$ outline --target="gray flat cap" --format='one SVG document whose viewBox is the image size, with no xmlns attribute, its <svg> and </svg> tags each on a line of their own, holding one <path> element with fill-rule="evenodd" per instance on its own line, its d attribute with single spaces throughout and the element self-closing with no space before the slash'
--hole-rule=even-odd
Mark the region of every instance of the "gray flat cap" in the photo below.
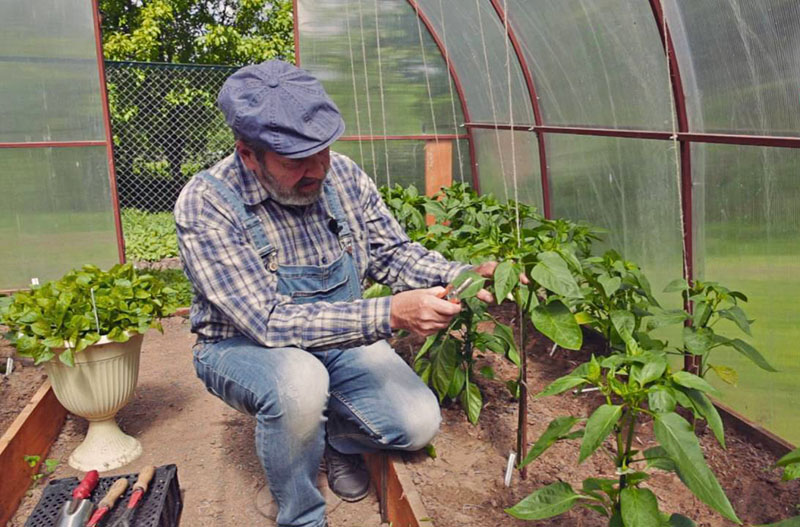
<svg viewBox="0 0 800 527">
<path fill-rule="evenodd" d="M 260 64 L 243 67 L 229 77 L 220 91 L 217 101 L 218 106 L 225 116 L 227 123 L 235 133 L 249 143 L 290 158 L 301 158 L 311 156 L 327 147 L 340 137 L 344 130 L 344 122 L 339 111 L 318 80 L 306 71 L 283 61 L 272 60 Z"/>
</svg>

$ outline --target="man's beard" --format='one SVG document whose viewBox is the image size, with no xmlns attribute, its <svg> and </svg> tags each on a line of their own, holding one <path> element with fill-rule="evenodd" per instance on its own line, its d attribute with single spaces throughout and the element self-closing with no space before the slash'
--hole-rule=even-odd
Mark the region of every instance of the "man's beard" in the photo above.
<svg viewBox="0 0 800 527">
<path fill-rule="evenodd" d="M 295 188 L 284 188 L 280 186 L 274 177 L 267 169 L 265 162 L 261 161 L 259 163 L 262 175 L 259 179 L 269 193 L 271 198 L 278 203 L 282 205 L 299 206 L 307 206 L 312 204 L 318 200 L 322 191 L 322 183 L 314 192 L 308 193 L 301 193 Z"/>
</svg>

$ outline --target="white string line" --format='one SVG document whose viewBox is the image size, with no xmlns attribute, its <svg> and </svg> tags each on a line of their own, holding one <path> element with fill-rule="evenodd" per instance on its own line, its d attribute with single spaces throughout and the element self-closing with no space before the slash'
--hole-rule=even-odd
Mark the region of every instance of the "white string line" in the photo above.
<svg viewBox="0 0 800 527">
<path fill-rule="evenodd" d="M 376 37 L 378 68 L 379 86 L 384 142 L 384 153 L 386 170 L 387 186 L 391 186 L 391 181 L 389 161 L 389 149 L 387 136 L 386 113 L 382 71 L 381 48 L 380 36 L 379 17 L 378 8 L 379 0 L 375 0 L 375 15 Z"/>
<path fill-rule="evenodd" d="M 438 137 L 433 100 L 433 96 L 431 88 L 429 75 L 423 41 L 421 23 L 419 13 L 419 5 L 415 1 L 415 6 L 417 17 L 416 16 L 419 42 L 425 77 L 430 109 L 434 135 L 435 140 L 438 144 Z"/>
<path fill-rule="evenodd" d="M 511 63 L 509 19 L 510 17 L 507 5 L 507 0 L 503 0 L 503 21 L 505 33 L 505 44 L 508 98 L 511 129 L 511 146 L 512 168 L 512 176 L 513 188 L 516 231 L 518 248 L 522 249 L 521 232 L 521 224 L 519 208 L 518 177 L 516 159 L 516 134 L 514 131 L 514 114 L 513 109 Z M 518 304 L 518 320 L 520 320 L 519 331 L 519 340 L 521 348 L 521 353 L 524 353 L 524 329 L 523 306 Z M 521 445 L 524 451 L 527 445 Z M 503 176 L 505 180 L 505 174 Z"/>
<path fill-rule="evenodd" d="M 478 18 L 484 62 L 485 70 L 488 77 L 490 71 L 484 30 L 481 13 L 480 0 L 476 0 L 476 6 Z M 500 175 L 503 186 L 506 202 L 509 198 L 507 184 L 505 180 L 505 168 L 502 153 L 502 148 L 499 129 L 495 128 L 496 145 L 500 164 Z M 489 77 L 488 87 L 490 102 L 494 124 L 498 124 L 497 113 L 491 79 Z"/>
<path fill-rule="evenodd" d="M 442 28 L 443 44 L 447 73 L 448 84 L 453 120 L 454 131 L 457 132 L 460 126 L 457 119 L 453 86 L 454 81 L 451 77 L 451 69 L 450 56 L 447 44 L 446 20 L 444 16 L 442 0 L 439 0 L 439 4 L 440 18 L 442 22 Z M 464 183 L 463 165 L 463 161 L 461 149 L 460 140 L 456 139 L 455 142 L 457 151 L 457 155 L 459 163 L 459 178 L 461 183 Z"/>
<path fill-rule="evenodd" d="M 350 22 L 350 12 L 349 8 L 350 2 L 345 2 L 345 8 L 346 12 L 345 16 L 348 42 L 349 55 L 350 59 L 351 75 L 355 110 L 356 126 L 358 137 L 359 135 L 358 141 L 360 156 L 360 162 L 363 166 L 364 158 L 364 153 L 362 136 L 360 118 L 360 112 L 358 98 L 355 70 L 354 58 Z"/>
<path fill-rule="evenodd" d="M 676 178 L 680 203 L 679 210 L 680 229 L 683 251 L 683 271 L 687 281 L 691 279 L 689 275 L 689 253 L 691 248 L 688 246 L 686 237 L 684 231 L 685 219 L 682 196 L 683 193 L 681 173 L 682 169 L 680 154 L 680 145 L 678 139 L 676 106 L 675 95 L 671 72 L 671 64 L 670 45 L 667 30 L 668 28 L 667 23 L 666 6 L 662 6 L 662 29 L 664 37 L 664 42 L 666 54 L 667 76 L 669 87 L 672 130 L 672 137 L 676 171 Z M 693 229 L 690 224 L 689 229 Z"/>
<path fill-rule="evenodd" d="M 507 8 L 507 0 L 503 0 L 503 4 L 505 37 L 506 64 L 507 70 L 507 84 L 510 122 L 512 131 L 510 132 L 511 138 L 511 147 L 512 169 L 513 192 L 515 203 L 515 210 L 517 233 L 517 239 L 518 247 L 522 248 L 521 235 L 521 230 L 519 208 L 519 200 L 516 155 L 516 132 L 514 132 L 514 119 L 512 89 L 511 61 L 510 44 L 509 15 Z"/>
<path fill-rule="evenodd" d="M 374 142 L 373 137 L 373 130 L 369 83 L 369 77 L 367 65 L 365 41 L 364 35 L 363 14 L 363 8 L 362 1 L 359 0 L 359 19 L 364 76 L 369 132 L 370 138 L 369 143 L 370 143 L 374 173 L 373 178 L 377 181 L 377 166 Z"/>
</svg>

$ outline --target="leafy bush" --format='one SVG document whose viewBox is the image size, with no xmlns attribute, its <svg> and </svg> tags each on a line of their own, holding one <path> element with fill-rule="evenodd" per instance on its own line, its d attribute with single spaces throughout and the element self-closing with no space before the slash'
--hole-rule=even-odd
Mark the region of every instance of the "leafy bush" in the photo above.
<svg viewBox="0 0 800 527">
<path fill-rule="evenodd" d="M 181 269 L 150 269 L 147 272 L 157 278 L 164 282 L 165 286 L 175 291 L 175 299 L 174 304 L 179 307 L 185 307 L 190 306 L 194 295 L 194 291 L 191 283 Z"/>
<path fill-rule="evenodd" d="M 154 262 L 169 258 L 178 257 L 177 235 L 173 215 L 167 212 L 153 213 L 129 208 L 123 210 L 121 216 L 125 242 L 126 256 L 129 260 Z"/>
<path fill-rule="evenodd" d="M 29 291 L 15 293 L 11 304 L 0 312 L 0 321 L 9 328 L 8 338 L 17 349 L 20 355 L 34 358 L 37 364 L 54 358 L 58 348 L 65 348 L 57 357 L 69 366 L 74 365 L 74 355 L 104 337 L 117 342 L 126 342 L 133 333 L 144 333 L 150 328 L 162 329 L 159 319 L 175 312 L 175 291 L 165 286 L 163 282 L 151 274 L 141 274 L 130 264 L 116 265 L 106 272 L 93 265 L 85 265 L 79 270 L 72 270 L 58 280 L 48 282 Z"/>
</svg>

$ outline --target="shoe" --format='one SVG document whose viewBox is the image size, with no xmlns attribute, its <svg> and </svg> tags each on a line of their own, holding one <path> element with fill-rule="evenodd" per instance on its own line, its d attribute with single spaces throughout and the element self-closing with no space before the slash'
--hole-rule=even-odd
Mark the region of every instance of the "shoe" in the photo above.
<svg viewBox="0 0 800 527">
<path fill-rule="evenodd" d="M 369 475 L 361 455 L 349 455 L 343 454 L 326 445 L 324 457 L 327 473 L 328 485 L 332 492 L 341 499 L 348 502 L 356 502 L 366 497 L 369 492 Z"/>
</svg>

